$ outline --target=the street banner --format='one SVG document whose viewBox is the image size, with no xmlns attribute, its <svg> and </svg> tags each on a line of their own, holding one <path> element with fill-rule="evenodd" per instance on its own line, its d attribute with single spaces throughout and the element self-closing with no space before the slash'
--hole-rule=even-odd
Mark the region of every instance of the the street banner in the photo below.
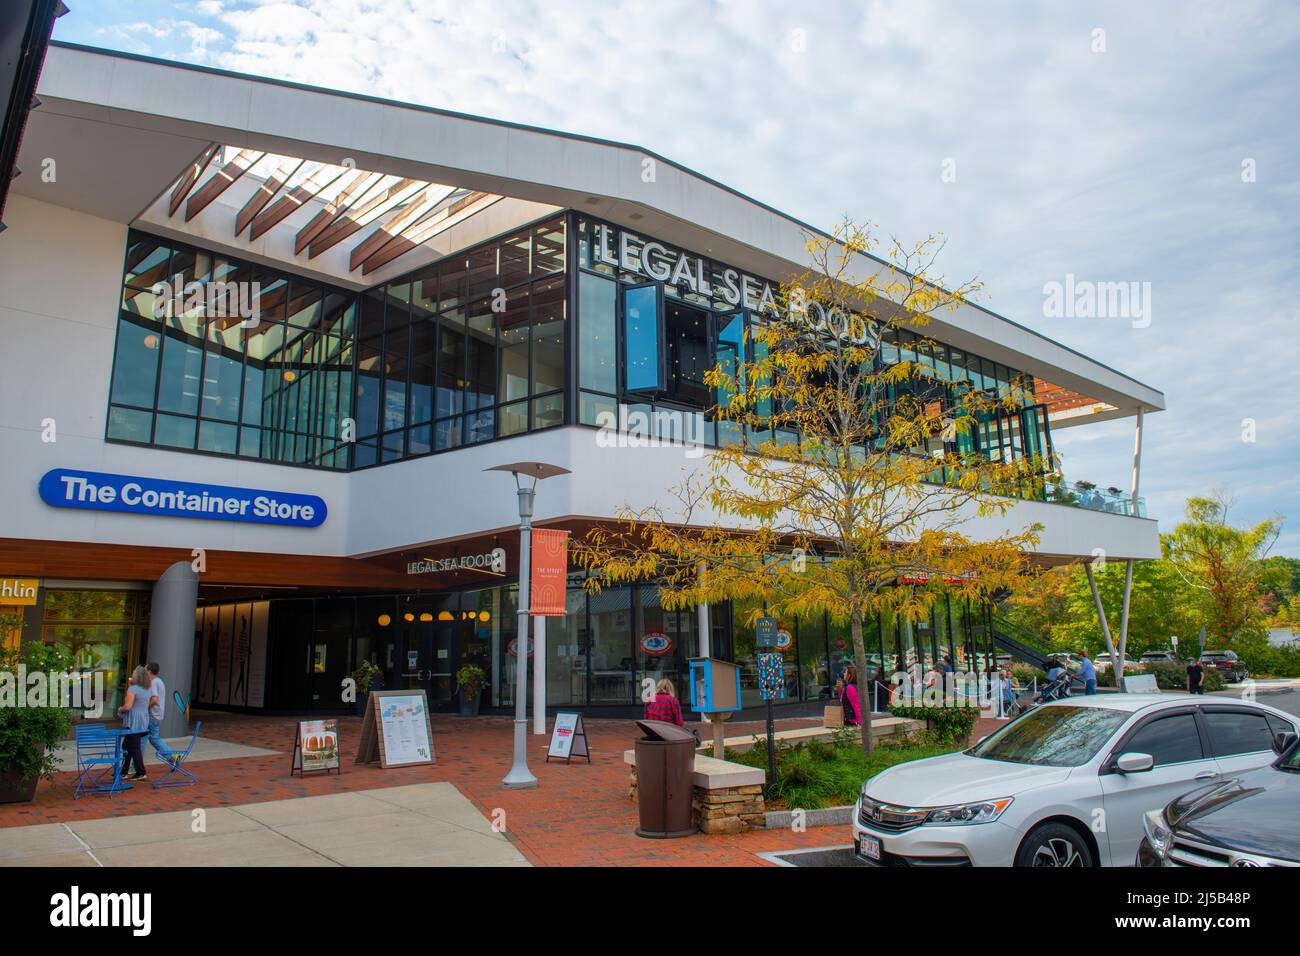
<svg viewBox="0 0 1300 956">
<path fill-rule="evenodd" d="M 530 612 L 532 616 L 565 616 L 566 610 L 567 562 L 567 551 L 568 531 L 552 529 L 534 529 L 531 534 Z"/>
</svg>

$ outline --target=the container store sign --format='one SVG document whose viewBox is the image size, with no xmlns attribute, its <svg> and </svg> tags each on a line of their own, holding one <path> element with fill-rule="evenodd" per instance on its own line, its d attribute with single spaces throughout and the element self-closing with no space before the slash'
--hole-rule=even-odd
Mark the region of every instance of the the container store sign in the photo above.
<svg viewBox="0 0 1300 956">
<path fill-rule="evenodd" d="M 39 493 L 45 503 L 54 507 L 116 512 L 139 515 L 176 517 L 257 523 L 296 527 L 318 527 L 326 520 L 327 506 L 322 498 L 312 495 L 65 469 L 54 469 L 44 474 L 39 484 Z"/>
</svg>

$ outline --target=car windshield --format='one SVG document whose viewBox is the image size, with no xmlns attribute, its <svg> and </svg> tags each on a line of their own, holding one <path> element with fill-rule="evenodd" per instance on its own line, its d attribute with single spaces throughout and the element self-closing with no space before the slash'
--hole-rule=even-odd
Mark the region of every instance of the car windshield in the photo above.
<svg viewBox="0 0 1300 956">
<path fill-rule="evenodd" d="M 1016 763 L 1058 767 L 1078 767 L 1092 759 L 1113 734 L 1130 716 L 1129 712 L 1101 707 L 1083 707 L 1063 705 L 1039 707 L 1014 720 L 968 751 L 970 756 Z"/>
</svg>

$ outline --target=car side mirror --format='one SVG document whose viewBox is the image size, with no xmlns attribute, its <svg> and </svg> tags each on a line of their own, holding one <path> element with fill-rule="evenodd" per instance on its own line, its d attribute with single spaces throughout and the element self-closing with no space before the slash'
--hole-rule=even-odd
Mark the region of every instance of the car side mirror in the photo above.
<svg viewBox="0 0 1300 956">
<path fill-rule="evenodd" d="M 1154 758 L 1150 754 L 1134 752 L 1129 752 L 1120 756 L 1115 763 L 1115 769 L 1123 774 L 1150 771 L 1154 766 Z"/>
<path fill-rule="evenodd" d="M 1273 750 L 1279 755 L 1285 753 L 1295 742 L 1298 738 L 1296 733 L 1292 732 L 1281 732 L 1274 735 L 1272 743 Z"/>
</svg>

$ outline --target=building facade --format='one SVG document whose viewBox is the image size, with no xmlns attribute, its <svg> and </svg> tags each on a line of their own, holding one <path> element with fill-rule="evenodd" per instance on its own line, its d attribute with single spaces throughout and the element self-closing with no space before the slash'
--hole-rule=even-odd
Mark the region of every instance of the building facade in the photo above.
<svg viewBox="0 0 1300 956">
<path fill-rule="evenodd" d="M 25 624 L 5 638 L 60 642 L 114 686 L 159 643 L 151 593 L 167 568 L 188 563 L 197 575 L 189 686 L 199 704 L 254 710 L 338 710 L 342 680 L 364 659 L 380 666 L 385 687 L 425 687 L 434 707 L 453 707 L 457 669 L 473 663 L 489 674 L 483 706 L 510 707 L 519 653 L 542 659 L 549 707 L 635 708 L 645 678 L 683 678 L 708 620 L 710 653 L 741 662 L 747 702 L 757 702 L 751 607 L 723 603 L 703 614 L 664 611 L 651 584 L 588 592 L 571 576 L 565 617 L 550 618 L 536 645 L 516 635 L 518 530 L 510 478 L 485 470 L 507 462 L 547 461 L 571 472 L 540 485 L 535 523 L 580 533 L 633 507 L 664 501 L 666 489 L 717 446 L 766 440 L 706 414 L 714 401 L 703 372 L 742 355 L 745 327 L 775 308 L 780 282 L 806 269 L 804 224 L 640 148 L 114 53 L 53 44 L 22 146 L 22 166 L 54 173 L 15 180 L 0 241 L 0 312 L 8 371 L 0 385 L 1 569 Z M 915 360 L 934 370 L 944 387 L 1023 396 L 1016 409 L 987 418 L 960 448 L 1001 460 L 1053 458 L 1052 431 L 1132 416 L 1162 409 L 1161 393 L 973 304 L 932 322 L 926 343 L 903 331 L 886 341 L 881 361 Z M 1005 516 L 973 520 L 973 534 L 1043 524 L 1037 561 L 1156 558 L 1158 531 L 1140 504 L 1136 459 L 1130 488 L 1028 487 Z M 868 645 L 884 663 L 947 657 L 972 668 L 995 653 L 991 610 L 943 600 L 927 622 L 877 620 Z M 788 700 L 826 698 L 847 656 L 847 626 L 816 616 L 784 622 Z"/>
</svg>

